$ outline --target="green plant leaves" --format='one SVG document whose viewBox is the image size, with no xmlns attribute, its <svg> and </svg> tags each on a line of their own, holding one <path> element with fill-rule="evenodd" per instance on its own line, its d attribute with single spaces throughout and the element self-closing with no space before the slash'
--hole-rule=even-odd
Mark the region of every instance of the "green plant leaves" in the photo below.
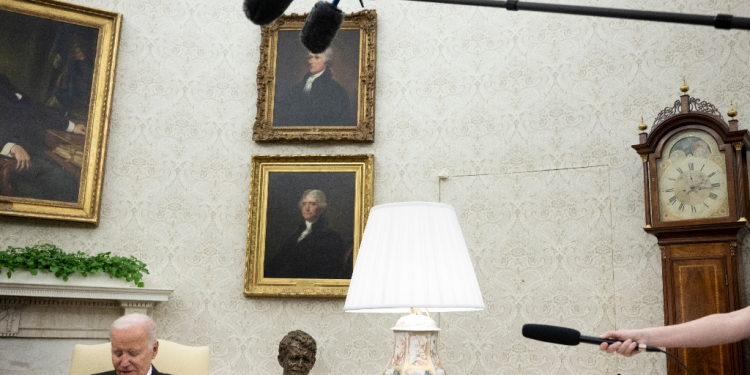
<svg viewBox="0 0 750 375">
<path fill-rule="evenodd" d="M 37 275 L 38 270 L 52 272 L 57 277 L 67 281 L 70 275 L 79 272 L 86 278 L 89 274 L 93 274 L 105 272 L 111 277 L 122 278 L 129 282 L 133 282 L 137 287 L 145 287 L 142 281 L 143 273 L 149 274 L 146 264 L 132 256 L 128 257 L 111 256 L 111 252 L 101 253 L 94 256 L 88 256 L 85 252 L 67 253 L 53 244 L 45 244 L 22 248 L 9 246 L 7 250 L 0 252 L 0 268 L 6 267 L 10 270 L 6 273 L 9 279 L 16 268 L 27 270 L 33 275 Z"/>
</svg>

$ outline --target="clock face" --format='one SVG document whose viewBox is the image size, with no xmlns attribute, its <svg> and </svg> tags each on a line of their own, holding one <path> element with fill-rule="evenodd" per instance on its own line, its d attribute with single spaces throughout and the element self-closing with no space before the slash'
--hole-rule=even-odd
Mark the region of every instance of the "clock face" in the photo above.
<svg viewBox="0 0 750 375">
<path fill-rule="evenodd" d="M 707 133 L 699 130 L 688 130 L 676 134 L 669 139 L 664 148 L 662 154 L 663 158 L 657 159 L 658 190 L 659 198 L 660 218 L 662 222 L 729 216 L 729 209 L 727 180 L 724 153 L 720 151 L 714 138 Z"/>
</svg>

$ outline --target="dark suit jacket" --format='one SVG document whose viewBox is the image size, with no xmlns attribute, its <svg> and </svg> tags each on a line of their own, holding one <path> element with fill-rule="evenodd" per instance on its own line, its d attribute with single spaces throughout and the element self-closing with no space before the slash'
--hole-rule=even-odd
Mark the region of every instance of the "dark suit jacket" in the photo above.
<svg viewBox="0 0 750 375">
<path fill-rule="evenodd" d="M 172 375 L 170 374 L 162 373 L 158 371 L 157 371 L 156 367 L 152 365 L 153 370 L 152 371 L 152 375 Z M 113 369 L 112 371 L 104 372 L 96 374 L 92 374 L 95 375 L 116 375 L 116 373 Z"/>
<path fill-rule="evenodd" d="M 0 75 L 0 149 L 7 143 L 12 142 L 20 145 L 28 152 L 33 152 L 40 148 L 44 148 L 44 137 L 47 129 L 66 130 L 69 125 L 68 119 L 60 113 L 51 108 L 38 104 L 27 95 L 16 88 L 5 75 Z M 16 93 L 22 93 L 22 99 L 17 98 Z"/>
<path fill-rule="evenodd" d="M 274 278 L 299 278 L 332 279 L 348 278 L 352 276 L 345 274 L 345 266 L 346 250 L 343 245 L 343 241 L 340 234 L 328 228 L 325 218 L 320 218 L 311 226 L 311 232 L 298 243 L 297 239 L 306 228 L 304 221 L 284 243 L 280 251 L 271 260 L 266 263 L 264 270 L 264 276 Z"/>
<path fill-rule="evenodd" d="M 7 76 L 0 74 L 0 150 L 10 142 L 19 145 L 28 153 L 32 161 L 31 166 L 27 169 L 20 171 L 11 171 L 8 176 L 8 184 L 13 187 L 12 196 L 39 199 L 70 202 L 77 202 L 80 182 L 78 177 L 63 169 L 59 164 L 46 154 L 48 147 L 45 143 L 46 131 L 50 129 L 55 130 L 67 130 L 69 123 L 68 119 L 58 111 L 40 104 L 14 86 Z M 16 94 L 21 93 L 20 100 Z"/>
<path fill-rule="evenodd" d="M 306 83 L 311 74 L 307 73 L 300 82 L 291 87 L 275 100 L 273 119 L 273 126 L 357 126 L 356 121 L 350 108 L 348 95 L 343 87 L 333 79 L 330 68 L 326 68 L 322 75 L 313 81 L 310 92 L 303 92 Z"/>
</svg>

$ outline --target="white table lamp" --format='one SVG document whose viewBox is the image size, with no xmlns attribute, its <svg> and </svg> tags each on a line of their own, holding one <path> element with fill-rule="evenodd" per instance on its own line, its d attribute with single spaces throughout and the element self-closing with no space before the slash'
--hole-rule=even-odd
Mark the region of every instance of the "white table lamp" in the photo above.
<svg viewBox="0 0 750 375">
<path fill-rule="evenodd" d="M 393 328 L 395 335 L 395 345 L 393 355 L 383 375 L 441 375 L 446 374 L 437 356 L 437 341 L 439 329 L 433 320 L 421 312 L 438 312 L 483 310 L 485 306 L 463 236 L 453 207 L 445 204 L 421 202 L 381 204 L 371 209 L 357 258 L 344 309 L 348 312 L 381 313 L 412 313 L 401 318 Z"/>
</svg>

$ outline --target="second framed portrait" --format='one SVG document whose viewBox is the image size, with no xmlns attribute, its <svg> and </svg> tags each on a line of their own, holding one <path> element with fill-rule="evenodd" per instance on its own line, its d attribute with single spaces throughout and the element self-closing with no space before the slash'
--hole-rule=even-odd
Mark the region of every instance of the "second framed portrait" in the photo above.
<svg viewBox="0 0 750 375">
<path fill-rule="evenodd" d="M 376 59 L 376 27 L 377 15 L 373 9 L 345 15 L 344 23 L 327 50 L 318 54 L 309 52 L 300 42 L 300 32 L 308 15 L 295 14 L 283 16 L 270 25 L 262 28 L 260 60 L 257 77 L 258 92 L 256 121 L 253 130 L 253 140 L 259 142 L 374 142 L 375 73 Z"/>
<path fill-rule="evenodd" d="M 373 203 L 373 169 L 374 157 L 370 155 L 254 155 L 252 162 L 246 266 L 244 292 L 246 296 L 287 297 L 346 297 L 367 215 Z"/>
<path fill-rule="evenodd" d="M 98 225 L 101 201 L 104 167 L 122 15 L 116 13 L 53 0 L 0 0 L 0 215 L 72 221 Z"/>
</svg>

